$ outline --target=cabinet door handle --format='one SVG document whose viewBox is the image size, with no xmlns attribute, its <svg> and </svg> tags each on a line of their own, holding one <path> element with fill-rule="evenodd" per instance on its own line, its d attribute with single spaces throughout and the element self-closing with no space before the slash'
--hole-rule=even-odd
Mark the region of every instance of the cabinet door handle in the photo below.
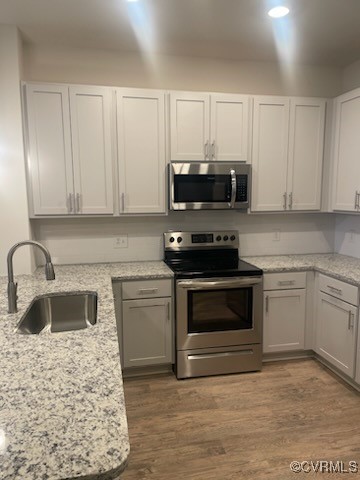
<svg viewBox="0 0 360 480">
<path fill-rule="evenodd" d="M 212 159 L 215 160 L 216 155 L 216 151 L 215 140 L 214 140 L 211 145 L 211 151 Z"/>
<path fill-rule="evenodd" d="M 359 196 L 360 192 L 358 191 L 356 191 L 355 194 L 355 210 L 359 210 Z"/>
<path fill-rule="evenodd" d="M 352 329 L 354 326 L 354 314 L 350 311 L 349 310 L 348 325 L 348 330 Z"/>
<path fill-rule="evenodd" d="M 167 302 L 167 320 L 170 321 L 170 302 Z"/>
<path fill-rule="evenodd" d="M 121 207 L 123 213 L 125 210 L 125 193 L 122 193 L 121 196 Z"/>
<path fill-rule="evenodd" d="M 269 309 L 269 297 L 270 296 L 266 295 L 265 300 L 265 312 L 268 313 Z"/>
<path fill-rule="evenodd" d="M 287 195 L 286 191 L 283 195 L 283 209 L 286 210 L 287 202 Z"/>
<path fill-rule="evenodd" d="M 69 193 L 68 196 L 68 201 L 67 199 L 68 207 L 68 211 L 69 213 L 73 213 L 73 208 L 72 193 Z"/>
<path fill-rule="evenodd" d="M 289 209 L 292 209 L 293 203 L 293 193 L 292 191 L 289 195 Z"/>
<path fill-rule="evenodd" d="M 81 207 L 80 203 L 81 197 L 79 193 L 77 193 L 76 196 L 76 213 L 80 213 L 80 207 Z"/>
<path fill-rule="evenodd" d="M 139 289 L 138 292 L 140 295 L 155 293 L 158 292 L 158 288 L 142 288 L 144 289 Z"/>
<path fill-rule="evenodd" d="M 208 159 L 209 157 L 209 141 L 205 141 L 207 142 L 204 145 L 204 155 L 205 159 Z"/>
</svg>

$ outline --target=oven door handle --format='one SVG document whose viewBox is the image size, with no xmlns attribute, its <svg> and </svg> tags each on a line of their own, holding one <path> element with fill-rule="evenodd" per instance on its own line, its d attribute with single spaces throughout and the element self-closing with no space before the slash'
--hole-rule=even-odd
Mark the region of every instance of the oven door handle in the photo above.
<svg viewBox="0 0 360 480">
<path fill-rule="evenodd" d="M 186 281 L 178 281 L 177 285 L 182 288 L 187 289 L 212 289 L 225 288 L 244 287 L 251 286 L 262 283 L 262 277 L 256 276 L 258 277 L 246 277 L 234 280 L 230 279 L 226 279 L 211 281 L 192 280 Z"/>
<path fill-rule="evenodd" d="M 235 170 L 233 169 L 230 170 L 231 184 L 231 200 L 229 204 L 229 208 L 233 208 L 235 207 L 236 195 L 237 183 Z"/>
</svg>

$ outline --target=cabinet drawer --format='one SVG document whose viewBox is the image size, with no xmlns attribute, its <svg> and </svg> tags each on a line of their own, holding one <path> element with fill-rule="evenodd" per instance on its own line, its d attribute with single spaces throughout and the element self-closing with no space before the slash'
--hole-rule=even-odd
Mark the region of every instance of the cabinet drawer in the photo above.
<svg viewBox="0 0 360 480">
<path fill-rule="evenodd" d="M 319 289 L 326 293 L 356 306 L 358 305 L 358 287 L 354 286 L 333 278 L 329 277 L 325 275 L 319 274 Z"/>
<path fill-rule="evenodd" d="M 287 273 L 280 273 L 264 274 L 264 290 L 280 290 L 293 289 L 306 288 L 306 272 L 291 272 Z"/>
<path fill-rule="evenodd" d="M 161 297 L 170 297 L 172 294 L 172 284 L 171 280 L 167 279 L 153 279 L 155 280 L 133 281 L 122 282 L 122 296 L 123 300 L 130 299 L 150 298 Z"/>
</svg>

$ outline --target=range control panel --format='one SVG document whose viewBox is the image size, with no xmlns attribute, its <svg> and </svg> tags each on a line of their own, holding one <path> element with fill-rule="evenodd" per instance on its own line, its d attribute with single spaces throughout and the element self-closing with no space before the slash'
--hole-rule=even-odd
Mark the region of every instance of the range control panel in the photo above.
<svg viewBox="0 0 360 480">
<path fill-rule="evenodd" d="M 196 232 L 171 231 L 164 233 L 164 238 L 165 250 L 191 249 L 220 248 L 238 248 L 239 244 L 239 238 L 238 231 L 234 230 L 228 230 L 226 231 Z"/>
</svg>

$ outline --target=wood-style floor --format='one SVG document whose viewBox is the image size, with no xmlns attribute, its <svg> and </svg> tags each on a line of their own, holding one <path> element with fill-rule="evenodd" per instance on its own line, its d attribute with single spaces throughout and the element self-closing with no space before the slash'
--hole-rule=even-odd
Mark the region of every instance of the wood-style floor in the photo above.
<svg viewBox="0 0 360 480">
<path fill-rule="evenodd" d="M 148 377 L 125 379 L 125 394 L 128 417 L 131 450 L 128 466 L 120 480 L 212 480 L 273 479 L 280 480 L 308 478 L 333 479 L 360 478 L 360 474 L 301 473 L 297 474 L 290 472 L 289 463 L 295 460 L 327 460 L 347 462 L 354 459 L 360 464 L 360 395 L 341 381 L 315 360 L 308 359 L 286 362 L 276 362 L 263 366 L 263 372 L 192 379 L 179 381 L 171 374 Z"/>
</svg>

